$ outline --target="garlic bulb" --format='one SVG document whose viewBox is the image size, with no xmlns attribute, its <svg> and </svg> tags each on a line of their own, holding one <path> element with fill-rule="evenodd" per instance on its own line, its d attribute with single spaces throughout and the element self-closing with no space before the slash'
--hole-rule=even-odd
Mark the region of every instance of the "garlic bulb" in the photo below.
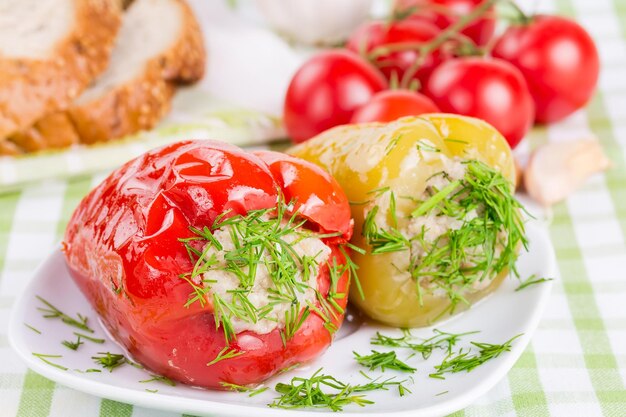
<svg viewBox="0 0 626 417">
<path fill-rule="evenodd" d="M 355 28 L 367 18 L 371 8 L 372 0 L 257 0 L 258 6 L 272 27 L 280 33 L 296 42 L 313 45 L 334 44 L 346 39 Z"/>
</svg>

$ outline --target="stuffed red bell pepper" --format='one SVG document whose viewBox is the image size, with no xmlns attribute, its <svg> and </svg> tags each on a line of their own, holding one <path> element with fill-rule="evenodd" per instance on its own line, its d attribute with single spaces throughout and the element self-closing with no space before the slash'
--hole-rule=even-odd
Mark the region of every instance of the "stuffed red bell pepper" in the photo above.
<svg viewBox="0 0 626 417">
<path fill-rule="evenodd" d="M 346 196 L 333 178 L 315 165 L 287 155 L 266 151 L 248 153 L 234 146 L 212 141 L 186 141 L 151 151 L 121 167 L 85 197 L 72 216 L 65 235 L 64 249 L 68 268 L 75 281 L 97 311 L 113 337 L 139 362 L 151 370 L 167 377 L 193 385 L 219 389 L 226 383 L 242 385 L 255 384 L 292 365 L 313 359 L 327 348 L 343 319 L 349 284 L 346 247 L 353 225 Z"/>
</svg>

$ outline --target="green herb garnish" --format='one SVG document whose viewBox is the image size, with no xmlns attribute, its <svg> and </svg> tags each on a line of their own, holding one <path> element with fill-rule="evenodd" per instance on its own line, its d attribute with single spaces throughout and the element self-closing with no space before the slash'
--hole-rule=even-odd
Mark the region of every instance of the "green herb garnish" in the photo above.
<svg viewBox="0 0 626 417">
<path fill-rule="evenodd" d="M 77 336 L 77 340 L 74 342 L 66 340 L 61 341 L 62 345 L 63 345 L 72 350 L 76 351 L 84 342 L 81 341 L 81 337 L 79 336 Z"/>
<path fill-rule="evenodd" d="M 495 344 L 476 342 L 470 342 L 473 346 L 479 349 L 477 353 L 470 349 L 464 350 L 462 349 L 457 352 L 452 352 L 448 354 L 441 364 L 435 366 L 436 372 L 430 374 L 430 378 L 445 379 L 444 374 L 449 373 L 456 373 L 464 371 L 469 372 L 488 361 L 497 357 L 502 353 L 510 351 L 512 342 L 523 334 L 519 334 L 502 344 Z"/>
<path fill-rule="evenodd" d="M 45 363 L 56 368 L 66 371 L 69 369 L 61 365 L 54 363 L 49 360 L 51 358 L 62 358 L 62 355 L 52 355 L 36 353 L 33 352 L 32 355 L 38 358 L 44 362 Z"/>
<path fill-rule="evenodd" d="M 65 323 L 69 325 L 91 333 L 95 332 L 87 325 L 88 317 L 84 316 L 77 312 L 77 318 L 70 317 L 58 309 L 46 300 L 41 297 L 37 295 L 36 298 L 44 304 L 45 304 L 47 308 L 39 307 L 37 309 L 42 312 L 45 313 L 43 317 L 48 318 L 59 318 Z"/>
<path fill-rule="evenodd" d="M 386 215 L 389 222 L 382 228 L 376 222 L 376 217 L 380 215 L 381 206 L 375 205 L 366 213 L 362 229 L 362 233 L 370 247 L 372 254 L 406 251 L 411 252 L 408 270 L 416 284 L 416 293 L 419 303 L 423 304 L 423 293 L 444 292 L 450 301 L 448 309 L 442 313 L 453 312 L 458 302 L 469 303 L 464 295 L 480 282 L 492 279 L 507 268 L 517 275 L 515 265 L 518 249 L 527 245 L 522 216 L 523 209 L 514 197 L 511 183 L 496 170 L 477 160 L 464 161 L 465 173 L 462 179 L 452 180 L 445 171 L 437 173 L 430 178 L 441 177 L 449 182 L 439 189 L 430 183 L 425 192 L 427 196 L 421 200 L 409 197 L 417 206 L 405 220 L 425 216 L 445 216 L 461 225 L 456 227 L 451 227 L 436 237 L 427 237 L 428 228 L 424 227 L 414 236 L 409 236 L 398 227 L 398 217 L 394 193 L 388 188 L 381 191 L 373 190 L 379 199 L 385 192 L 389 194 L 389 205 Z M 432 151 L 427 144 L 419 143 L 418 149 Z"/>
<path fill-rule="evenodd" d="M 521 282 L 521 283 L 515 290 L 516 292 L 533 285 L 555 280 L 552 278 L 537 278 L 536 274 L 533 274 L 525 280 Z"/>
<path fill-rule="evenodd" d="M 392 351 L 384 353 L 372 350 L 370 355 L 361 355 L 353 351 L 355 358 L 360 365 L 367 367 L 371 370 L 378 368 L 382 371 L 389 369 L 398 370 L 404 372 L 414 373 L 417 369 L 408 365 L 397 358 L 396 352 Z"/>
<path fill-rule="evenodd" d="M 521 212 L 523 209 L 514 197 L 510 182 L 500 173 L 481 162 L 474 160 L 463 163 L 467 166 L 463 180 L 453 181 L 440 190 L 434 190 L 431 197 L 420 203 L 412 215 L 419 216 L 432 214 L 448 216 L 463 222 L 459 229 L 450 229 L 433 242 L 427 242 L 424 235 L 426 230 L 412 239 L 418 241 L 426 253 L 418 259 L 413 259 L 410 272 L 416 282 L 418 294 L 422 292 L 422 279 L 427 279 L 429 284 L 435 289 L 440 289 L 446 292 L 451 302 L 448 311 L 453 312 L 457 302 L 468 303 L 463 294 L 476 283 L 493 277 L 507 268 L 517 275 L 515 264 L 519 247 L 527 245 Z"/>
<path fill-rule="evenodd" d="M 438 349 L 451 353 L 453 348 L 461 338 L 467 335 L 479 333 L 475 331 L 460 333 L 450 333 L 435 329 L 433 331 L 435 335 L 426 339 L 419 339 L 412 335 L 409 330 L 403 328 L 403 335 L 400 337 L 393 337 L 384 335 L 379 332 L 371 339 L 371 344 L 380 346 L 406 348 L 411 350 L 416 353 L 420 353 L 424 359 L 428 359 L 434 350 Z"/>
<path fill-rule="evenodd" d="M 254 388 L 241 385 L 234 384 L 226 382 L 220 382 L 221 386 L 232 391 L 244 393 L 248 393 L 248 397 L 253 397 L 266 391 L 270 388 L 268 387 Z"/>
<path fill-rule="evenodd" d="M 274 389 L 282 395 L 268 406 L 279 408 L 289 409 L 309 407 L 314 408 L 328 408 L 334 411 L 342 411 L 345 406 L 352 404 L 364 406 L 374 403 L 363 395 L 357 393 L 376 390 L 388 390 L 390 386 L 403 386 L 398 392 L 403 393 L 408 391 L 402 384 L 406 381 L 397 381 L 393 378 L 381 381 L 373 380 L 365 384 L 355 385 L 347 384 L 329 375 L 322 374 L 320 367 L 310 378 L 294 377 L 288 384 L 278 383 Z"/>
<path fill-rule="evenodd" d="M 84 371 L 79 369 L 75 369 L 76 372 L 83 373 L 101 373 L 101 370 L 99 369 L 93 368 L 89 368 L 85 370 Z"/>
<path fill-rule="evenodd" d="M 368 243 L 371 247 L 371 254 L 378 254 L 401 251 L 410 249 L 410 241 L 396 228 L 391 227 L 387 229 L 382 229 L 378 227 L 375 221 L 375 218 L 379 210 L 379 206 L 376 205 L 368 212 L 363 223 L 362 232 Z"/>
<path fill-rule="evenodd" d="M 121 354 L 115 354 L 108 352 L 98 352 L 98 356 L 91 356 L 95 363 L 99 364 L 102 368 L 107 369 L 111 372 L 116 368 L 122 365 L 127 362 L 125 356 Z"/>
<path fill-rule="evenodd" d="M 41 331 L 30 325 L 26 323 L 23 323 L 25 326 L 36 333 L 41 335 L 42 333 Z"/>
<path fill-rule="evenodd" d="M 176 383 L 172 380 L 164 376 L 155 374 L 150 374 L 151 378 L 149 379 L 139 381 L 140 383 L 159 382 L 166 384 L 170 386 L 176 386 Z"/>
<path fill-rule="evenodd" d="M 105 339 L 95 338 L 91 336 L 85 335 L 81 333 L 77 332 L 73 332 L 73 334 L 83 339 L 88 340 L 94 343 L 101 344 L 105 343 Z"/>
<path fill-rule="evenodd" d="M 325 326 L 331 333 L 337 329 L 332 320 L 341 309 L 336 300 L 340 296 L 335 292 L 324 298 L 316 291 L 319 306 L 300 303 L 298 296 L 309 289 L 309 278 L 318 267 L 315 256 L 300 256 L 292 247 L 294 243 L 287 235 L 295 236 L 295 243 L 310 237 L 325 238 L 341 235 L 340 233 L 316 234 L 303 228 L 307 220 L 302 218 L 291 203 L 285 203 L 281 195 L 276 207 L 250 211 L 244 215 L 225 212 L 216 219 L 211 226 L 190 227 L 193 237 L 181 239 L 194 266 L 191 272 L 182 274 L 181 278 L 191 285 L 192 290 L 185 306 L 188 307 L 197 302 L 204 308 L 210 295 L 212 302 L 216 328 L 222 328 L 228 344 L 236 337 L 234 319 L 253 324 L 266 318 L 280 304 L 290 304 L 285 314 L 286 323 L 280 333 L 284 343 L 293 337 L 312 312 L 325 319 Z M 270 302 L 259 309 L 248 298 L 253 289 L 258 268 L 265 267 L 272 282 Z M 208 270 L 220 270 L 234 275 L 239 281 L 238 288 L 228 291 L 233 297 L 225 297 L 210 290 L 214 283 L 204 277 Z M 215 253 L 224 249 L 214 234 L 218 229 L 229 232 L 234 248 L 224 254 L 223 260 L 218 260 Z M 350 267 L 348 271 L 352 273 L 354 269 Z M 336 269 L 335 273 L 344 273 Z"/>
<path fill-rule="evenodd" d="M 221 350 L 213 360 L 207 363 L 207 366 L 210 366 L 221 361 L 222 360 L 233 358 L 244 354 L 245 352 L 241 351 L 237 351 L 227 346 Z"/>
</svg>

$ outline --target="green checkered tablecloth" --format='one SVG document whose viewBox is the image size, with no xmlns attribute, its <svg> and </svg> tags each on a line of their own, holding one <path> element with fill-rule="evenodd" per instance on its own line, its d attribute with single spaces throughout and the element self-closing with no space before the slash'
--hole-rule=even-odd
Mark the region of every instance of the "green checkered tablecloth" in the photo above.
<svg viewBox="0 0 626 417">
<path fill-rule="evenodd" d="M 599 416 L 626 417 L 626 83 L 626 0 L 529 0 L 520 2 L 527 6 L 538 3 L 539 10 L 575 16 L 597 40 L 603 64 L 599 92 L 587 108 L 561 123 L 534 130 L 524 147 L 531 148 L 542 142 L 574 139 L 596 134 L 614 163 L 613 170 L 591 179 L 587 185 L 566 202 L 556 206 L 551 214 L 550 233 L 556 249 L 560 273 L 543 319 L 528 348 L 508 375 L 473 405 L 454 415 L 479 416 Z M 69 216 L 79 201 L 105 174 L 39 181 L 29 169 L 46 171 L 46 163 L 55 163 L 41 159 L 21 173 L 0 162 L 0 176 L 12 172 L 13 187 L 0 188 L 0 416 L 157 416 L 170 417 L 174 414 L 154 411 L 95 397 L 63 387 L 27 369 L 9 346 L 6 333 L 11 307 L 17 295 L 30 278 L 34 269 L 60 239 Z M 128 145 L 129 155 L 142 150 L 143 142 Z M 80 155 L 65 159 L 69 167 L 77 160 L 84 165 Z"/>
</svg>

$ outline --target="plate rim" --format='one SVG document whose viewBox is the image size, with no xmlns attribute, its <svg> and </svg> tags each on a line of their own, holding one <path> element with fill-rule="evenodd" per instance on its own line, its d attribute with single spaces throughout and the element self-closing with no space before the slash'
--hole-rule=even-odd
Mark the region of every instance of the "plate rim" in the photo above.
<svg viewBox="0 0 626 417">
<path fill-rule="evenodd" d="M 62 256 L 61 245 L 57 244 L 36 268 L 29 281 L 15 298 L 9 318 L 8 335 L 9 344 L 30 369 L 59 384 L 101 398 L 105 398 L 152 409 L 201 415 L 240 416 L 252 412 L 256 416 L 270 416 L 283 415 L 308 417 L 313 416 L 336 415 L 351 417 L 367 415 L 376 415 L 380 410 L 369 411 L 365 408 L 355 411 L 343 411 L 339 413 L 317 409 L 285 409 L 219 402 L 208 399 L 184 398 L 170 394 L 145 392 L 84 378 L 72 373 L 66 373 L 36 360 L 34 356 L 28 355 L 29 349 L 20 336 L 22 322 L 20 313 L 26 306 L 25 298 L 27 294 L 34 293 L 33 288 L 40 278 L 46 265 L 57 256 Z M 540 322 L 551 294 L 553 280 L 541 284 L 537 296 L 537 306 L 526 319 L 527 330 L 501 359 L 500 365 L 477 384 L 453 399 L 419 409 L 394 410 L 384 411 L 385 415 L 396 417 L 414 416 L 431 417 L 445 415 L 465 408 L 486 393 L 505 377 L 526 349 Z M 547 230 L 536 222 L 530 220 L 526 225 L 528 234 L 532 233 L 536 239 L 543 240 L 542 245 L 546 251 L 546 275 L 556 277 L 557 269 L 555 251 Z M 216 408 L 209 412 L 206 407 Z"/>
</svg>

